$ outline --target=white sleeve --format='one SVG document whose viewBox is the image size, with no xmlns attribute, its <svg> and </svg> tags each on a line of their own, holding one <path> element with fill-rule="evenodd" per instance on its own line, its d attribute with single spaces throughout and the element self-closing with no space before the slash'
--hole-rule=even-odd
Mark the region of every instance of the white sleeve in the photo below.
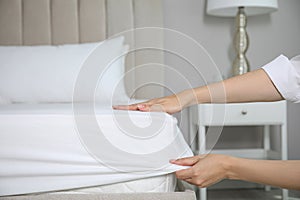
<svg viewBox="0 0 300 200">
<path fill-rule="evenodd" d="M 294 58 L 290 60 L 286 57 L 283 55 L 281 55 L 269 63 L 262 67 L 264 70 L 268 75 L 277 89 L 286 100 L 289 100 L 293 102 L 298 103 L 300 102 L 300 56 L 294 57 Z"/>
</svg>

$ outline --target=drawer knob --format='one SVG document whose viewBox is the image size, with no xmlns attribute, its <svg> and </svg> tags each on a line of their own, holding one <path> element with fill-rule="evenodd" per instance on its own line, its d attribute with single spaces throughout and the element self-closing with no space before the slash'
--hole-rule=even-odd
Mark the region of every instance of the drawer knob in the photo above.
<svg viewBox="0 0 300 200">
<path fill-rule="evenodd" d="M 247 111 L 245 110 L 243 110 L 241 111 L 242 115 L 246 115 L 247 113 Z"/>
</svg>

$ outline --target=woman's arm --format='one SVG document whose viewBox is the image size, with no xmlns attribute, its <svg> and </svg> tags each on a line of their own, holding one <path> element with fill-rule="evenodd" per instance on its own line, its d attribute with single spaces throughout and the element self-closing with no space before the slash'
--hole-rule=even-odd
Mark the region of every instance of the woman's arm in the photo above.
<svg viewBox="0 0 300 200">
<path fill-rule="evenodd" d="M 266 160 L 255 160 L 239 158 L 222 155 L 211 154 L 209 155 L 202 155 L 170 161 L 174 164 L 188 166 L 192 166 L 191 168 L 182 170 L 176 172 L 176 176 L 180 179 L 184 180 L 192 184 L 194 184 L 200 187 L 206 187 L 222 180 L 223 179 L 227 179 L 242 180 L 276 186 L 284 188 L 300 190 L 300 161 L 296 160 L 292 161 Z"/>
<path fill-rule="evenodd" d="M 274 101 L 283 99 L 270 79 L 263 69 L 260 69 L 238 76 L 219 82 L 193 89 L 183 91 L 177 94 L 161 98 L 157 98 L 146 102 L 135 104 L 127 106 L 114 106 L 114 109 L 124 109 L 146 111 L 163 111 L 172 114 L 179 111 L 188 106 L 201 103 L 220 103 L 243 102 L 266 101 Z"/>
<path fill-rule="evenodd" d="M 217 103 L 221 103 L 226 102 L 230 103 L 235 102 L 244 102 L 267 101 L 271 101 L 282 100 L 282 97 L 273 84 L 269 77 L 264 70 L 260 69 L 238 76 L 236 76 L 218 83 L 212 84 L 207 86 L 207 88 L 197 88 L 196 91 L 198 103 L 211 103 L 209 102 Z M 197 103 L 196 101 L 191 103 Z"/>
</svg>

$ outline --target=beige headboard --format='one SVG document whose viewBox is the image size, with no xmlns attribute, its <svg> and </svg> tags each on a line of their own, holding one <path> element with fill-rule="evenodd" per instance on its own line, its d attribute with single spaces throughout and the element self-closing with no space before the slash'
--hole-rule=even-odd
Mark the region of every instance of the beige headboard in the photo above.
<svg viewBox="0 0 300 200">
<path fill-rule="evenodd" d="M 0 0 L 0 45 L 52 45 L 101 41 L 115 34 L 136 28 L 149 27 L 162 27 L 162 9 L 160 0 Z M 163 83 L 164 76 L 162 68 L 153 67 L 145 72 L 142 70 L 136 70 L 133 75 L 126 77 L 126 86 L 128 92 L 131 96 L 138 87 L 150 82 L 159 83 Z M 126 41 L 130 45 L 133 50 L 141 46 L 145 47 L 145 43 L 152 47 L 159 48 L 163 47 L 163 32 L 152 34 L 148 31 L 134 31 L 125 33 Z M 162 51 L 154 51 L 150 49 L 146 50 L 140 50 L 130 54 L 127 59 L 126 70 L 129 71 L 140 65 L 148 63 L 163 63 L 163 55 Z M 163 88 L 155 86 L 137 90 L 136 98 L 150 98 L 163 95 Z"/>
</svg>

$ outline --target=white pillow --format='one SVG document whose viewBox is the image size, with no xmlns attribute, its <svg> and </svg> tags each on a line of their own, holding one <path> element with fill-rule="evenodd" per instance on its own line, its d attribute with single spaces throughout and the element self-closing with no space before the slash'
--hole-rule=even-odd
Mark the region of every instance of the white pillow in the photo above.
<svg viewBox="0 0 300 200">
<path fill-rule="evenodd" d="M 99 77 L 95 93 L 95 101 L 98 102 L 103 102 L 103 99 L 108 100 L 110 101 L 105 101 L 105 103 L 109 103 L 109 105 L 113 105 L 118 104 L 127 103 L 129 99 L 128 95 L 127 95 L 124 83 L 125 63 L 125 55 L 128 53 L 129 47 L 128 45 L 124 45 L 120 55 L 118 55 L 111 65 L 106 66 L 106 68 L 103 73 L 103 77 Z"/>
<path fill-rule="evenodd" d="M 30 103 L 51 102 L 72 102 L 74 86 L 78 75 L 81 69 L 82 65 L 89 56 L 91 52 L 97 49 L 99 53 L 98 57 L 100 63 L 107 63 L 107 61 L 123 53 L 125 49 L 123 45 L 124 39 L 122 36 L 114 39 L 104 41 L 100 43 L 75 44 L 55 46 L 0 46 L 0 99 L 7 99 L 5 101 Z M 116 80 L 119 81 L 124 72 L 124 56 L 113 63 L 104 75 L 102 81 L 105 87 L 96 90 L 96 100 L 102 102 L 111 102 L 112 98 L 111 94 L 116 84 Z M 120 90 L 114 94 L 114 98 L 127 99 L 124 84 L 125 83 L 121 82 Z M 90 101 L 83 93 L 80 97 L 76 98 L 77 101 Z"/>
</svg>

